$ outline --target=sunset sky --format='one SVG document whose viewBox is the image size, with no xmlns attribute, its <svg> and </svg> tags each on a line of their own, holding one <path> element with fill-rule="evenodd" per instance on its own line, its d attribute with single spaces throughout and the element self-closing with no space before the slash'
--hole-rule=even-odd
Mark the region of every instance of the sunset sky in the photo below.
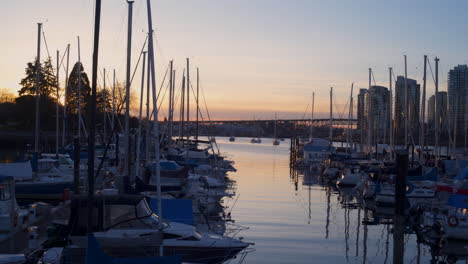
<svg viewBox="0 0 468 264">
<path fill-rule="evenodd" d="M 272 118 L 277 111 L 279 118 L 302 118 L 312 94 L 315 90 L 317 116 L 325 115 L 328 109 L 329 86 L 334 86 L 338 116 L 349 98 L 352 81 L 357 95 L 358 88 L 367 87 L 368 67 L 373 68 L 377 85 L 388 86 L 388 67 L 393 67 L 396 75 L 404 74 L 403 55 L 408 55 L 408 76 L 422 82 L 423 55 L 428 54 L 432 64 L 435 56 L 440 58 L 441 89 L 446 90 L 447 71 L 455 65 L 468 63 L 468 36 L 466 26 L 467 1 L 436 1 L 429 0 L 401 1 L 345 0 L 339 1 L 289 0 L 152 0 L 156 43 L 156 61 L 158 88 L 169 60 L 174 59 L 177 72 L 177 90 L 180 86 L 180 79 L 186 57 L 191 58 L 191 82 L 195 85 L 196 67 L 200 68 L 200 82 L 206 94 L 207 103 L 213 119 Z M 0 11 L 1 32 L 0 53 L 0 88 L 18 89 L 27 62 L 34 60 L 36 55 L 37 23 L 42 21 L 49 50 L 55 63 L 56 50 L 65 51 L 67 43 L 71 44 L 71 63 L 77 60 L 77 35 L 81 37 L 81 53 L 86 72 L 91 73 L 94 0 L 16 0 L 3 2 Z M 99 68 L 116 69 L 119 81 L 125 81 L 127 5 L 125 0 L 103 0 Z M 134 6 L 134 23 L 132 67 L 134 67 L 147 32 L 146 1 L 136 0 Z M 433 80 L 428 71 L 428 95 L 433 93 Z M 132 89 L 139 90 L 141 75 L 137 73 Z M 42 59 L 48 55 L 43 44 Z"/>
</svg>

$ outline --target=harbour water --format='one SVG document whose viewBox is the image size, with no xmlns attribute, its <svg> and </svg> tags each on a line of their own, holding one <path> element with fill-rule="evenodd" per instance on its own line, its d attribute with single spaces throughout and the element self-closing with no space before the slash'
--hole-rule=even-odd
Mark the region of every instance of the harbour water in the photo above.
<svg viewBox="0 0 468 264">
<path fill-rule="evenodd" d="M 335 188 L 320 184 L 319 176 L 298 174 L 291 175 L 289 164 L 289 140 L 285 140 L 278 146 L 272 146 L 272 139 L 263 139 L 261 144 L 251 144 L 249 138 L 236 138 L 236 142 L 229 142 L 227 138 L 217 138 L 220 149 L 234 161 L 237 171 L 229 176 L 237 181 L 237 193 L 239 197 L 232 210 L 232 217 L 238 224 L 251 228 L 241 233 L 246 241 L 255 243 L 255 252 L 249 254 L 244 263 L 392 263 L 393 247 L 392 225 L 382 223 L 388 222 L 393 214 L 390 207 L 386 219 L 384 211 L 373 212 L 364 209 L 356 199 Z M 430 247 L 416 243 L 416 234 L 405 234 L 405 263 L 429 263 L 431 258 Z M 225 204 L 230 206 L 234 205 L 234 200 L 226 200 Z"/>
</svg>

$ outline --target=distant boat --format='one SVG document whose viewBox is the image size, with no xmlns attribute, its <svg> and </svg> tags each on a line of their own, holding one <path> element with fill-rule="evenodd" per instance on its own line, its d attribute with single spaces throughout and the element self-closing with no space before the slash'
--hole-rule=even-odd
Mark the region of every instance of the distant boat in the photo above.
<svg viewBox="0 0 468 264">
<path fill-rule="evenodd" d="M 3 176 L 11 176 L 16 181 L 15 188 L 15 194 L 62 194 L 65 188 L 72 189 L 73 187 L 73 174 L 63 172 L 56 167 L 57 160 L 53 159 L 45 158 L 43 159 L 38 159 L 36 163 L 37 170 L 36 175 L 34 175 L 31 163 L 32 161 L 12 163 L 0 163 L 0 170 Z"/>
<path fill-rule="evenodd" d="M 275 112 L 274 130 L 274 136 L 273 145 L 275 146 L 280 145 L 280 142 L 278 138 L 277 137 L 277 124 L 276 126 L 277 120 L 277 116 Z"/>
<path fill-rule="evenodd" d="M 256 144 L 254 143 L 258 144 L 262 143 L 262 140 L 259 138 L 252 138 L 251 141 L 251 143 L 253 143 Z"/>
</svg>

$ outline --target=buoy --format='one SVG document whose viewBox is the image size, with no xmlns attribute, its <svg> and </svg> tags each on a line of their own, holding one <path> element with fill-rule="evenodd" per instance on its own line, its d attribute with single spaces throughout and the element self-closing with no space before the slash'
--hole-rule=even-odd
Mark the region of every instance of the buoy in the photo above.
<svg viewBox="0 0 468 264">
<path fill-rule="evenodd" d="M 62 195 L 62 200 L 65 201 L 70 200 L 70 189 L 66 188 L 65 188 Z"/>
<path fill-rule="evenodd" d="M 449 226 L 454 227 L 458 226 L 459 222 L 458 218 L 454 215 L 450 215 L 452 216 L 449 216 L 447 221 Z"/>
</svg>

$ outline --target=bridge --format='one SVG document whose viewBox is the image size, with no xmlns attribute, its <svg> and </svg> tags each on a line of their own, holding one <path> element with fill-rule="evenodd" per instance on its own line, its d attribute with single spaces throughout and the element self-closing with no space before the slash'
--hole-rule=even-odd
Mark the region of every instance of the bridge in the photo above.
<svg viewBox="0 0 468 264">
<path fill-rule="evenodd" d="M 255 124 L 260 126 L 274 123 L 275 122 L 274 118 L 269 120 L 204 120 L 199 122 L 200 124 L 207 125 L 239 125 L 248 125 L 250 126 Z M 310 126 L 311 120 L 309 119 L 278 119 L 276 121 L 277 125 L 293 125 Z M 357 124 L 357 119 L 352 119 L 348 120 L 347 118 L 333 118 L 333 126 L 346 126 L 350 123 L 354 128 Z M 313 119 L 312 122 L 313 126 L 329 126 L 330 122 L 330 118 L 322 118 L 320 119 Z"/>
<path fill-rule="evenodd" d="M 276 121 L 276 133 L 278 137 L 290 137 L 309 134 L 311 125 L 315 127 L 314 134 L 319 137 L 328 137 L 330 120 L 331 119 L 325 118 L 309 120 L 311 119 L 283 119 L 273 120 L 275 119 L 257 120 L 204 120 L 199 122 L 199 132 L 202 136 L 208 134 L 213 135 L 228 136 L 232 135 L 237 136 L 259 136 L 272 137 L 274 134 Z M 342 136 L 349 123 L 351 124 L 351 128 L 355 129 L 357 125 L 357 119 L 333 118 L 334 136 Z M 191 120 L 189 124 L 185 123 L 184 128 L 185 132 L 192 135 L 195 134 L 195 121 Z M 178 130 L 179 126 L 179 122 L 174 122 L 174 130 Z"/>
</svg>

